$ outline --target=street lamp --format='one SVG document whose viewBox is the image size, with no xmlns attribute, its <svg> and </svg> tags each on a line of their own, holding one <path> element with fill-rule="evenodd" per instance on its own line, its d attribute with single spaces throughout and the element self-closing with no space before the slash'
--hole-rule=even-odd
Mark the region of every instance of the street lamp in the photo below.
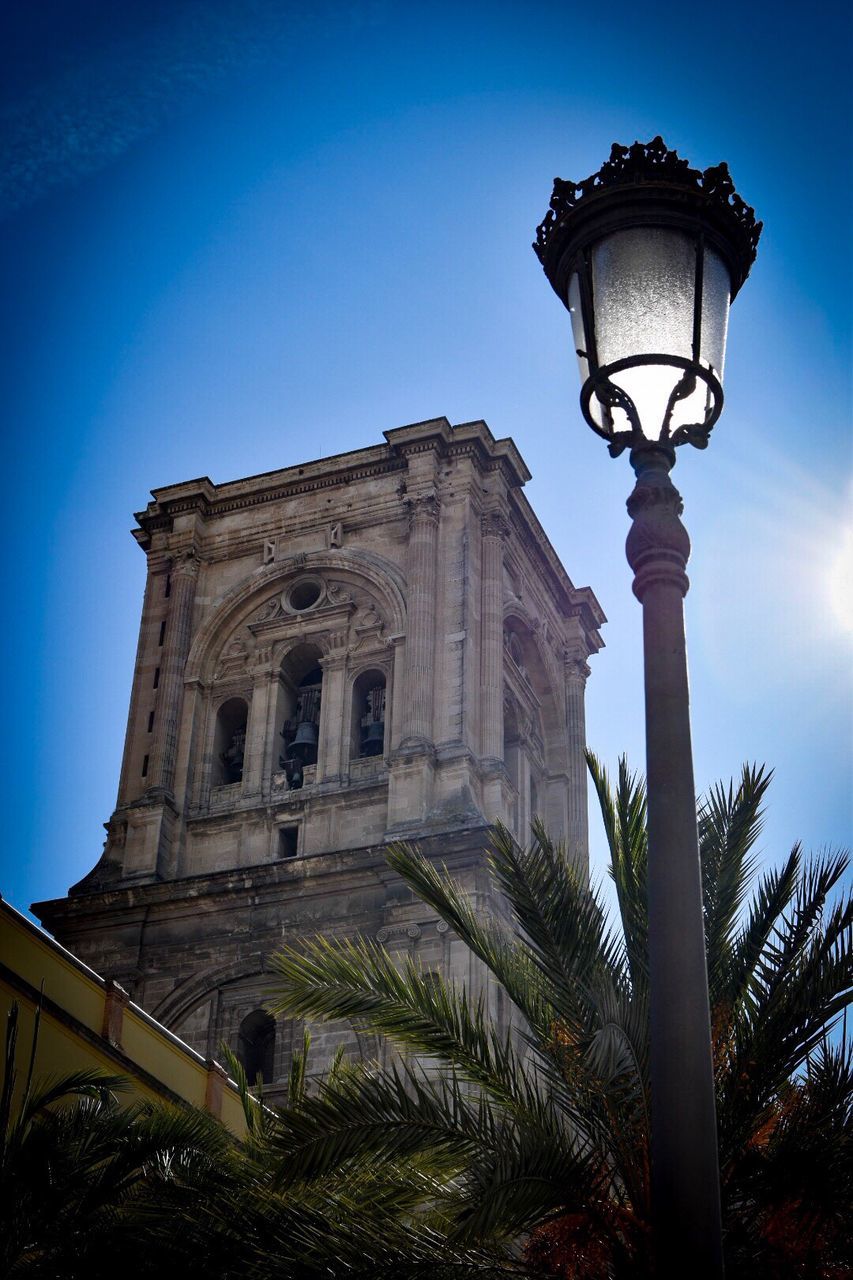
<svg viewBox="0 0 853 1280">
<path fill-rule="evenodd" d="M 714 1087 L 683 612 L 690 541 L 681 520 L 682 501 L 669 476 L 677 447 L 685 442 L 704 449 L 723 406 L 722 378 L 729 307 L 753 265 L 761 225 L 735 191 L 725 163 L 701 173 L 657 138 L 647 144 L 615 145 L 600 171 L 578 184 L 556 179 L 549 212 L 539 227 L 534 247 L 552 286 L 569 311 L 582 382 L 581 407 L 588 424 L 607 441 L 613 457 L 628 447 L 637 482 L 627 504 L 632 523 L 625 548 L 643 613 L 647 760 L 649 944 L 651 1017 L 652 1201 L 656 1257 L 660 1276 L 720 1277 L 723 1273 Z"/>
</svg>

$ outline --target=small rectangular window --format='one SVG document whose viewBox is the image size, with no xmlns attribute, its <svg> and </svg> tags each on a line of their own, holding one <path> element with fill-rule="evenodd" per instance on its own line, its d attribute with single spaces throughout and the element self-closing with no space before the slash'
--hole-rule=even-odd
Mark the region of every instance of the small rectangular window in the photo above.
<svg viewBox="0 0 853 1280">
<path fill-rule="evenodd" d="M 283 827 L 279 829 L 279 856 L 282 858 L 293 858 L 297 856 L 298 837 L 299 829 L 295 824 L 294 826 Z"/>
<path fill-rule="evenodd" d="M 158 645 L 162 647 L 164 640 L 165 633 L 166 627 L 166 622 L 164 619 L 160 624 L 159 636 L 158 641 Z"/>
<path fill-rule="evenodd" d="M 170 573 L 166 575 L 165 584 L 164 597 L 169 598 L 171 591 L 171 575 Z"/>
<path fill-rule="evenodd" d="M 149 733 L 153 731 L 154 721 L 154 712 L 153 710 L 149 712 L 147 730 Z"/>
<path fill-rule="evenodd" d="M 155 670 L 154 675 L 152 688 L 156 689 L 158 688 L 160 676 L 160 667 L 158 666 Z"/>
<path fill-rule="evenodd" d="M 146 754 L 143 759 L 141 775 L 143 778 L 147 777 L 149 764 L 149 756 L 150 755 Z"/>
</svg>

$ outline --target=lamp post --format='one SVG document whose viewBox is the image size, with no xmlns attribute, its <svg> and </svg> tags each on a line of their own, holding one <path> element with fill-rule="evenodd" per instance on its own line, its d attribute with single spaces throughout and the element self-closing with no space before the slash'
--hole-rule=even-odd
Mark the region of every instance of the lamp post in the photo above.
<svg viewBox="0 0 853 1280">
<path fill-rule="evenodd" d="M 682 501 L 670 478 L 676 447 L 686 442 L 703 449 L 723 407 L 722 377 L 729 306 L 753 265 L 761 225 L 735 191 L 725 164 L 700 173 L 657 138 L 649 143 L 614 147 L 600 171 L 579 184 L 556 179 L 549 213 L 538 228 L 535 249 L 551 285 L 569 311 L 582 382 L 581 407 L 588 424 L 607 441 L 612 457 L 628 449 L 637 482 L 627 504 L 632 523 L 625 548 L 643 613 L 647 762 L 649 941 L 651 1021 L 651 1088 L 652 1204 L 655 1251 L 660 1276 L 722 1277 L 723 1269 L 713 1067 L 691 742 L 683 607 L 690 542 L 681 520 Z"/>
</svg>

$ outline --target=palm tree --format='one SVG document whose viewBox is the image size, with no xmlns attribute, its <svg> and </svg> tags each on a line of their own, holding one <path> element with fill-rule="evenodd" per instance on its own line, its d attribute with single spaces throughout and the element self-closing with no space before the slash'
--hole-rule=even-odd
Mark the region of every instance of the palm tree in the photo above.
<svg viewBox="0 0 853 1280">
<path fill-rule="evenodd" d="M 244 1280 L 375 1280 L 423 1277 L 427 1280 L 474 1277 L 486 1280 L 496 1276 L 493 1254 L 479 1249 L 448 1247 L 446 1215 L 442 1211 L 444 1187 L 427 1166 L 414 1159 L 404 1166 L 388 1159 L 377 1169 L 366 1163 L 297 1173 L 283 1157 L 292 1143 L 291 1125 L 300 1124 L 309 1098 L 307 1083 L 310 1037 L 306 1031 L 301 1051 L 294 1055 L 285 1104 L 274 1109 L 264 1103 L 261 1078 L 251 1088 L 241 1063 L 225 1044 L 221 1050 L 242 1096 L 247 1132 L 241 1155 L 241 1182 L 213 1212 L 205 1212 L 201 1224 L 209 1252 L 217 1259 L 216 1276 L 239 1276 Z M 353 1072 L 338 1053 L 324 1080 L 324 1089 L 346 1093 Z"/>
<path fill-rule="evenodd" d="M 402 1274 L 444 1277 L 445 1233 L 437 1228 L 441 1189 L 427 1171 L 363 1170 L 281 1185 L 277 1148 L 283 1132 L 279 1115 L 264 1105 L 261 1088 L 253 1095 L 240 1062 L 225 1048 L 226 1058 L 241 1091 L 247 1128 L 246 1140 L 239 1146 L 219 1123 L 198 1108 L 118 1101 L 129 1081 L 94 1070 L 77 1071 L 56 1079 L 32 1082 L 39 1014 L 24 1079 L 17 1070 L 18 1006 L 9 1013 L 0 1110 L 0 1275 L 35 1280 L 141 1280 L 178 1272 L 191 1280 L 326 1280 L 333 1277 L 398 1277 Z M 476 1250 L 450 1251 L 454 1276 L 489 1276 L 492 1261 Z M 288 1107 L 297 1112 L 305 1096 L 308 1037 L 291 1070 Z M 412 1217 L 435 1192 L 434 1214 Z M 330 1078 L 347 1074 L 344 1064 L 337 1063 Z"/>
<path fill-rule="evenodd" d="M 599 892 L 586 884 L 567 855 L 537 822 L 527 849 L 499 825 L 486 861 L 493 886 L 507 907 L 508 923 L 481 917 L 451 878 L 414 848 L 396 844 L 387 861 L 456 932 L 504 990 L 515 1012 L 510 1034 L 502 1034 L 486 1015 L 485 1001 L 366 940 L 316 940 L 276 956 L 275 1008 L 289 1015 L 347 1019 L 389 1038 L 404 1054 L 393 1068 L 351 1067 L 288 1110 L 277 1138 L 281 1182 L 410 1168 L 432 1179 L 428 1213 L 437 1206 L 449 1249 L 488 1244 L 505 1266 L 516 1266 L 518 1238 L 525 1236 L 528 1267 L 562 1277 L 641 1276 L 649 1271 L 648 987 L 645 796 L 643 784 L 621 761 L 615 788 L 592 755 L 589 764 L 609 841 L 621 929 L 610 926 Z M 850 1000 L 852 903 L 837 891 L 847 857 L 829 854 L 805 862 L 797 845 L 781 867 L 758 876 L 754 848 L 770 774 L 745 766 L 737 786 L 715 787 L 698 808 L 719 1120 L 728 1275 L 835 1278 L 853 1264 L 845 1232 L 851 1192 L 851 1054 L 828 1033 Z M 405 1060 L 406 1052 L 435 1060 L 439 1072 Z"/>
<path fill-rule="evenodd" d="M 186 1276 L 209 1275 L 197 1250 L 187 1247 L 186 1222 L 201 1199 L 234 1179 L 234 1145 L 224 1128 L 202 1111 L 139 1101 L 120 1104 L 118 1095 L 129 1087 L 127 1079 L 90 1068 L 34 1082 L 33 1072 L 38 1036 L 39 1011 L 24 1079 L 17 1069 L 18 1006 L 14 1003 L 8 1017 L 0 1107 L 0 1273 L 4 1276 L 98 1280 L 118 1274 L 133 1279 L 158 1275 L 177 1263 Z"/>
</svg>

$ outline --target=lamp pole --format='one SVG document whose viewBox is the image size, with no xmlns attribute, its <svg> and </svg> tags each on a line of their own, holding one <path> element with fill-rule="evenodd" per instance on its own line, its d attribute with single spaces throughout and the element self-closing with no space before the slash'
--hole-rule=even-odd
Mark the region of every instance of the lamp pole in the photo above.
<svg viewBox="0 0 853 1280">
<path fill-rule="evenodd" d="M 614 144 L 608 163 L 580 185 L 556 179 L 549 213 L 538 229 L 535 247 L 548 279 L 570 313 L 582 381 L 581 406 L 589 426 L 607 440 L 613 457 L 628 449 L 637 480 L 627 504 L 632 523 L 625 546 L 643 616 L 647 786 L 652 1204 L 654 1250 L 659 1277 L 689 1275 L 692 1280 L 722 1280 L 723 1260 L 713 1063 L 691 736 L 683 600 L 689 586 L 686 569 L 691 543 L 681 520 L 682 501 L 670 478 L 677 446 L 687 442 L 704 449 L 722 408 L 722 375 L 728 308 L 754 261 L 761 225 L 735 192 L 725 164 L 699 173 L 657 139 L 627 148 Z"/>
<path fill-rule="evenodd" d="M 653 1228 L 659 1268 L 662 1276 L 677 1275 L 676 1266 L 690 1260 L 690 1276 L 719 1277 L 723 1275 L 718 1156 L 709 1004 L 689 708 L 689 698 L 683 600 L 689 585 L 685 570 L 690 549 L 689 536 L 681 521 L 682 501 L 668 474 L 673 461 L 663 451 L 652 448 L 631 454 L 638 481 L 627 503 L 632 522 L 625 549 L 634 575 L 633 589 L 643 609 L 648 855 L 649 974 L 650 978 L 652 1131 L 651 1135 Z"/>
</svg>

